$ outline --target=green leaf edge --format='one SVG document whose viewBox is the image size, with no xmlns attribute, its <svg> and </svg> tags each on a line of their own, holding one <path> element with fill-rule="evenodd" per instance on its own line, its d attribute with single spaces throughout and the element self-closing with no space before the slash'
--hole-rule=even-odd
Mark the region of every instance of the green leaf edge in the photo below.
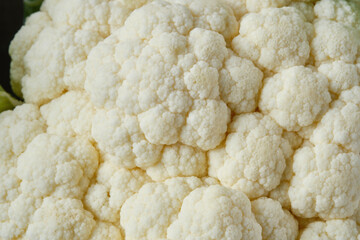
<svg viewBox="0 0 360 240">
<path fill-rule="evenodd" d="M 39 11 L 40 8 L 43 1 L 44 0 L 25 0 L 23 1 L 24 5 L 24 19 L 33 13 Z"/>
<path fill-rule="evenodd" d="M 3 88 L 0 84 L 0 113 L 4 111 L 13 109 L 13 108 L 22 103 L 23 102 L 19 101 L 13 97 L 3 89 Z"/>
</svg>

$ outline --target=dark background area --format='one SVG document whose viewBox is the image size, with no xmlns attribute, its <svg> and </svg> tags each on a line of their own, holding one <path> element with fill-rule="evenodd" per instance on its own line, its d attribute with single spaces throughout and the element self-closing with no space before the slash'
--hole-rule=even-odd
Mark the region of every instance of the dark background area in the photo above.
<svg viewBox="0 0 360 240">
<path fill-rule="evenodd" d="M 10 69 L 10 58 L 8 52 L 8 47 L 16 32 L 19 30 L 23 23 L 23 0 L 0 0 L 0 23 L 1 28 L 0 30 L 1 34 L 0 41 L 0 83 L 7 92 L 12 93 L 10 85 L 9 71 Z"/>
</svg>

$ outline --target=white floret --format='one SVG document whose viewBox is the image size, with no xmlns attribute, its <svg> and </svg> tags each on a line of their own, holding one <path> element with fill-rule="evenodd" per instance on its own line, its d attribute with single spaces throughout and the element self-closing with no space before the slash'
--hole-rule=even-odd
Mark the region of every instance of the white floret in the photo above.
<svg viewBox="0 0 360 240">
<path fill-rule="evenodd" d="M 66 136 L 72 137 L 79 136 L 83 136 L 91 140 L 92 139 L 91 134 L 92 120 L 95 113 L 95 109 L 88 96 L 84 92 L 76 91 L 70 91 L 58 98 L 53 100 L 49 104 L 43 105 L 40 109 L 41 113 L 45 120 L 48 127 L 47 129 L 47 133 Z"/>
<path fill-rule="evenodd" d="M 218 0 L 195 0 L 197 1 L 189 0 L 165 0 L 172 3 L 181 4 L 187 6 L 191 12 L 194 18 L 196 27 L 209 30 L 216 32 L 220 34 L 228 41 L 232 39 L 237 34 L 238 30 L 238 23 L 229 5 L 225 4 Z"/>
<path fill-rule="evenodd" d="M 266 198 L 262 197 L 251 202 L 252 210 L 255 216 L 256 220 L 262 228 L 262 240 L 293 240 L 297 239 L 298 231 L 298 225 L 297 221 L 293 215 L 287 210 L 282 209 L 282 207 L 280 203 L 270 198 Z"/>
<path fill-rule="evenodd" d="M 96 182 L 90 186 L 84 198 L 84 205 L 100 220 L 110 222 L 117 226 L 119 225 L 120 214 L 120 210 L 124 202 L 131 196 L 139 191 L 139 189 L 146 183 L 151 181 L 144 171 L 138 169 L 130 170 L 119 168 L 108 162 L 104 162 L 99 168 L 97 173 Z"/>
<path fill-rule="evenodd" d="M 351 88 L 360 84 L 360 68 L 354 64 L 350 64 L 342 61 L 333 61 L 335 62 L 325 63 L 322 64 L 318 67 L 318 71 L 323 74 L 328 78 L 329 82 L 329 90 L 334 93 L 340 95 L 342 91 L 351 89 Z"/>
<path fill-rule="evenodd" d="M 328 105 L 331 101 L 331 97 L 328 88 L 328 82 L 325 76 L 308 68 L 301 66 L 296 66 L 282 71 L 270 78 L 266 79 L 260 96 L 259 107 L 264 114 L 268 114 L 270 116 L 282 127 L 289 131 L 297 131 L 301 128 L 311 125 L 314 121 L 318 120 L 322 113 L 326 112 Z"/>
<path fill-rule="evenodd" d="M 226 3 L 232 10 L 237 20 L 238 20 L 244 15 L 248 12 L 248 11 L 246 7 L 246 1 L 244 0 L 221 0 L 221 1 Z"/>
<path fill-rule="evenodd" d="M 355 0 L 322 0 L 315 3 L 314 12 L 317 18 L 331 20 L 342 23 L 355 28 L 360 28 L 360 5 L 359 1 Z"/>
<path fill-rule="evenodd" d="M 188 240 L 193 239 L 229 240 L 244 239 L 253 239 L 251 240 L 261 239 L 261 227 L 256 221 L 251 211 L 250 203 L 247 197 L 239 191 L 229 189 L 219 185 L 215 185 L 207 187 L 203 187 L 196 189 L 187 196 L 184 200 L 177 218 L 170 226 L 167 230 L 167 239 L 175 240 L 180 239 Z"/>
<path fill-rule="evenodd" d="M 357 154 L 360 154 L 360 87 L 356 86 L 349 90 L 342 92 L 338 100 L 333 103 L 331 108 L 324 116 L 321 121 L 314 130 L 309 140 L 314 144 L 328 143 L 335 144 Z"/>
<path fill-rule="evenodd" d="M 190 147 L 185 145 L 177 144 L 169 146 L 165 146 L 162 152 L 161 160 L 156 164 L 146 169 L 146 173 L 155 181 L 161 181 L 171 177 L 183 177 L 192 176 L 201 177 L 206 176 L 207 172 L 207 157 L 205 152 L 197 148 Z"/>
<path fill-rule="evenodd" d="M 291 210 L 291 205 L 290 200 L 288 195 L 288 191 L 290 186 L 290 182 L 293 175 L 293 158 L 292 156 L 286 159 L 286 166 L 282 176 L 280 184 L 274 189 L 270 192 L 268 196 L 273 199 L 279 202 L 282 206 L 284 208 L 288 210 Z M 294 151 L 299 148 L 302 144 L 303 140 L 299 135 L 294 132 L 284 132 L 283 135 L 284 138 L 287 139 L 291 146 Z"/>
<path fill-rule="evenodd" d="M 313 3 L 311 2 L 312 0 L 308 1 L 310 2 L 302 1 L 296 2 L 292 2 L 288 5 L 295 8 L 301 12 L 305 17 L 308 22 L 312 22 L 314 20 L 315 16 Z"/>
<path fill-rule="evenodd" d="M 264 0 L 260 1 L 256 0 L 243 0 L 241 1 L 246 1 L 246 7 L 249 12 L 259 12 L 263 9 L 268 8 L 279 8 L 283 7 L 287 5 L 292 1 L 290 0 Z"/>
<path fill-rule="evenodd" d="M 101 222 L 97 221 L 89 240 L 123 240 L 120 229 L 109 223 L 105 222 Z"/>
<path fill-rule="evenodd" d="M 95 115 L 92 124 L 92 136 L 97 143 L 102 157 L 105 160 L 111 161 L 115 165 L 119 167 L 133 168 L 136 166 L 145 168 L 153 165 L 159 161 L 160 159 L 163 146 L 151 144 L 145 137 L 141 130 L 136 117 L 129 115 L 121 114 L 115 109 L 109 111 L 103 110 L 98 110 Z"/>
<path fill-rule="evenodd" d="M 21 189 L 22 193 L 37 197 L 53 196 L 60 197 L 69 197 L 82 198 L 89 185 L 90 181 L 94 174 L 98 166 L 98 155 L 95 149 L 87 140 L 57 136 L 48 134 L 40 134 L 28 145 L 25 152 L 21 154 L 18 160 L 17 175 L 21 180 Z"/>
<path fill-rule="evenodd" d="M 34 105 L 30 104 L 24 104 L 17 107 L 12 111 L 8 111 L 1 113 L 0 118 L 0 140 L 0 154 L 1 164 L 5 164 L 8 162 L 12 162 L 16 163 L 16 159 L 20 154 L 24 152 L 27 146 L 32 140 L 36 136 L 46 131 L 46 127 L 45 122 L 41 115 L 38 107 Z"/>
<path fill-rule="evenodd" d="M 120 1 L 116 0 L 103 0 L 93 1 L 71 0 L 64 0 L 60 1 L 56 0 L 46 0 L 42 6 L 41 10 L 48 13 L 51 17 L 53 24 L 57 27 L 66 26 L 70 26 L 77 29 L 89 30 L 92 31 L 97 32 L 104 38 L 111 34 L 112 31 L 122 26 L 128 15 L 135 9 L 147 3 L 147 0 L 140 0 L 134 1 L 124 0 Z"/>
<path fill-rule="evenodd" d="M 48 27 L 43 30 L 39 35 L 35 43 L 31 47 L 24 57 L 24 64 L 26 71 L 21 81 L 22 85 L 22 91 L 25 101 L 37 104 L 43 104 L 54 98 L 59 97 L 67 89 L 79 89 L 83 88 L 83 83 L 85 79 L 84 67 L 87 56 L 90 51 L 102 38 L 95 32 L 84 30 L 79 30 L 64 26 L 60 28 Z"/>
<path fill-rule="evenodd" d="M 272 71 L 276 71 L 298 65 L 304 65 L 307 61 L 309 57 L 310 51 L 309 41 L 313 27 L 297 9 L 289 7 L 283 8 L 267 8 L 258 13 L 251 13 L 244 16 L 241 20 L 240 25 L 239 36 L 233 39 L 232 44 L 233 49 L 241 56 L 252 60 L 259 66 L 264 69 Z"/>
<path fill-rule="evenodd" d="M 291 156 L 292 151 L 288 141 L 282 137 L 283 131 L 270 117 L 257 113 L 239 115 L 235 117 L 229 128 L 229 133 L 224 145 L 208 153 L 209 159 L 209 175 L 219 179 L 221 184 L 244 192 L 250 199 L 265 195 L 269 191 L 275 188 L 280 182 L 281 177 L 285 167 L 285 159 Z"/>
<path fill-rule="evenodd" d="M 1 219 L 0 226 L 0 237 L 4 239 L 15 239 L 23 235 L 27 228 L 30 220 L 34 213 L 41 205 L 42 199 L 31 197 L 33 196 L 28 196 L 24 194 L 21 194 L 7 206 L 3 210 L 6 215 Z"/>
<path fill-rule="evenodd" d="M 129 198 L 124 204 L 121 210 L 120 217 L 120 221 L 121 225 L 124 230 L 126 238 L 130 239 L 147 240 L 166 239 L 167 229 L 173 221 L 175 221 L 180 210 L 184 198 L 190 194 L 195 189 L 202 186 L 203 184 L 201 180 L 192 176 L 191 178 L 173 178 L 161 183 L 149 183 L 144 185 L 139 191 L 139 192 Z"/>
<path fill-rule="evenodd" d="M 319 144 L 314 146 L 306 146 L 298 149 L 294 156 L 293 170 L 294 174 L 291 180 L 289 191 L 289 196 L 291 203 L 292 211 L 295 215 L 308 218 L 315 217 L 320 217 L 324 219 L 344 218 L 352 216 L 358 208 L 360 200 L 360 188 L 359 184 L 360 178 L 360 156 L 352 152 L 345 152 L 335 144 Z"/>
<path fill-rule="evenodd" d="M 26 71 L 24 63 L 24 57 L 29 50 L 32 46 L 37 40 L 39 35 L 43 29 L 51 24 L 51 20 L 48 14 L 44 12 L 38 12 L 33 14 L 27 18 L 25 24 L 21 28 L 15 35 L 9 47 L 9 53 L 12 59 L 11 64 L 10 72 L 11 80 L 11 85 L 14 92 L 17 96 L 22 96 L 22 85 L 21 78 L 25 75 Z"/>
<path fill-rule="evenodd" d="M 311 223 L 305 228 L 300 236 L 299 240 L 309 240 L 307 239 L 316 240 L 356 240 L 360 239 L 360 231 L 357 229 L 356 222 L 348 219 L 344 220 L 338 219 L 340 220 L 331 220 L 324 222 L 318 221 Z"/>
<path fill-rule="evenodd" d="M 46 240 L 53 240 L 72 239 L 76 240 L 87 239 L 90 237 L 92 230 L 95 226 L 96 223 L 91 214 L 87 211 L 83 209 L 83 205 L 80 200 L 68 198 L 60 199 L 49 197 L 44 200 L 40 208 L 35 211 L 25 235 L 25 238 L 31 240 L 39 239 Z"/>
<path fill-rule="evenodd" d="M 315 65 L 317 66 L 323 62 L 330 61 L 343 61 L 347 63 L 354 63 L 359 56 L 360 36 L 360 32 L 350 27 L 339 22 L 329 20 L 325 19 L 318 19 L 314 21 L 314 26 L 315 36 L 311 43 L 311 52 L 314 57 L 315 61 Z"/>
<path fill-rule="evenodd" d="M 125 1 L 103 0 L 95 1 L 67 0 L 63 1 L 51 0 L 46 0 L 43 5 L 40 12 L 30 17 L 25 26 L 19 32 L 12 42 L 10 49 L 10 54 L 12 58 L 11 74 L 12 84 L 18 96 L 22 95 L 26 101 L 40 105 L 48 102 L 52 99 L 61 96 L 67 89 L 83 89 L 85 77 L 85 62 L 90 51 L 94 47 L 101 41 L 122 25 L 129 14 L 136 8 L 146 3 L 146 0 L 140 1 Z"/>
<path fill-rule="evenodd" d="M 26 217 L 22 217 L 33 210 L 34 206 L 29 206 L 31 203 L 24 205 L 28 208 L 21 210 L 23 214 L 18 220 L 12 219 L 11 205 L 13 201 L 15 201 L 21 193 L 20 185 L 21 181 L 17 174 L 17 168 L 18 158 L 26 149 L 29 143 L 38 135 L 46 131 L 46 126 L 44 121 L 42 118 L 38 107 L 30 104 L 24 104 L 17 107 L 12 111 L 8 111 L 1 113 L 0 118 L 0 172 L 0 238 L 9 239 L 19 236 L 27 225 L 23 223 L 21 227 L 18 221 L 22 221 Z"/>
<path fill-rule="evenodd" d="M 225 63 L 223 68 L 220 73 L 219 84 L 220 96 L 223 100 L 234 113 L 239 114 L 245 112 L 251 112 L 255 110 L 257 106 L 257 101 L 259 92 L 262 86 L 262 82 L 263 74 L 259 69 L 254 66 L 252 62 L 246 59 L 238 57 L 235 55 L 227 59 Z"/>
<path fill-rule="evenodd" d="M 155 1 L 133 12 L 126 21 L 124 26 L 95 48 L 91 53 L 87 62 L 87 78 L 85 87 L 93 102 L 99 107 L 110 109 L 137 117 L 142 132 L 149 143 L 160 146 L 181 143 L 204 150 L 215 148 L 224 138 L 230 116 L 230 111 L 222 99 L 219 92 L 219 78 L 223 63 L 229 54 L 223 34 L 220 30 L 223 23 L 231 22 L 226 14 L 216 15 L 218 20 L 212 20 L 212 13 L 217 9 L 226 12 L 231 10 L 223 4 L 213 1 L 206 5 L 202 1 L 188 2 L 182 2 L 183 6 L 172 1 L 167 2 Z M 252 103 L 256 97 L 256 90 L 246 99 Z M 208 18 L 204 18 L 199 14 L 203 11 Z M 199 13 L 193 9 L 199 5 Z"/>
</svg>

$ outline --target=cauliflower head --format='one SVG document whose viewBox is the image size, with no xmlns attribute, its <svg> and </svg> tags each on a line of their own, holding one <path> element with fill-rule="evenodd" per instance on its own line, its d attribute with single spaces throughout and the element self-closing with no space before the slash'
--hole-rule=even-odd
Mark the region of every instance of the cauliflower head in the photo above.
<svg viewBox="0 0 360 240">
<path fill-rule="evenodd" d="M 17 101 L 0 89 L 0 240 L 28 239 L 137 240 L 185 239 L 218 240 L 293 240 L 298 239 L 347 240 L 360 240 L 360 4 L 357 0 L 45 0 L 39 11 L 29 16 L 11 43 L 9 51 L 12 60 L 10 72 L 13 91 L 24 103 Z"/>
</svg>

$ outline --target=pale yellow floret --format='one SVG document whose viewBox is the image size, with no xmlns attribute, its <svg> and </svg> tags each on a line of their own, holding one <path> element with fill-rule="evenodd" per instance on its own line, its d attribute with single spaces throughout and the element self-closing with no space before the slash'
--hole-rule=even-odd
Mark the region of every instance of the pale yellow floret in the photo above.
<svg viewBox="0 0 360 240">
<path fill-rule="evenodd" d="M 262 240 L 293 240 L 297 239 L 298 231 L 298 225 L 297 221 L 293 215 L 287 210 L 283 209 L 280 203 L 270 198 L 259 198 L 251 202 L 252 210 L 255 216 L 256 221 L 259 223 L 262 228 Z"/>
<path fill-rule="evenodd" d="M 116 227 L 109 223 L 105 222 L 101 222 L 97 221 L 89 240 L 123 240 L 120 229 Z"/>
<path fill-rule="evenodd" d="M 344 218 L 352 216 L 358 208 L 360 200 L 360 188 L 359 184 L 360 178 L 360 156 L 352 152 L 345 152 L 335 144 L 318 144 L 314 146 L 305 146 L 297 150 L 294 156 L 294 160 L 293 167 L 294 175 L 291 180 L 289 191 L 289 196 L 291 203 L 292 211 L 295 215 L 308 218 L 315 217 L 320 217 L 324 219 Z"/>
<path fill-rule="evenodd" d="M 336 144 L 346 150 L 359 154 L 360 152 L 360 87 L 356 86 L 349 90 L 343 91 L 337 101 L 333 102 L 332 107 L 324 116 L 319 124 L 315 127 L 309 140 L 314 144 L 329 143 Z"/>
<path fill-rule="evenodd" d="M 325 63 L 322 64 L 318 67 L 318 71 L 323 74 L 328 78 L 329 82 L 329 90 L 335 94 L 340 95 L 342 91 L 348 90 L 355 86 L 358 86 L 360 83 L 360 70 L 355 64 L 351 64 L 341 61 L 333 61 L 335 62 Z"/>
<path fill-rule="evenodd" d="M 90 141 L 92 139 L 91 135 L 92 121 L 95 113 L 95 109 L 88 96 L 84 92 L 78 91 L 71 91 L 66 93 L 60 97 L 53 100 L 49 104 L 43 105 L 40 109 L 41 113 L 46 122 L 47 126 L 47 133 L 72 137 L 79 136 L 87 137 Z"/>
<path fill-rule="evenodd" d="M 89 238 L 96 223 L 91 214 L 87 211 L 83 209 L 83 205 L 81 201 L 76 199 L 66 198 L 60 199 L 49 197 L 44 200 L 40 208 L 35 211 L 25 235 L 26 239 L 32 239 L 30 240 L 40 239 L 49 240 L 51 239 L 56 240 L 69 239 L 80 240 Z"/>
<path fill-rule="evenodd" d="M 348 219 L 344 220 L 341 219 L 337 220 L 331 220 L 324 222 L 318 221 L 311 223 L 304 229 L 299 238 L 301 240 L 309 240 L 307 239 L 316 240 L 358 240 L 360 237 L 360 232 L 356 226 L 356 222 Z"/>
</svg>

